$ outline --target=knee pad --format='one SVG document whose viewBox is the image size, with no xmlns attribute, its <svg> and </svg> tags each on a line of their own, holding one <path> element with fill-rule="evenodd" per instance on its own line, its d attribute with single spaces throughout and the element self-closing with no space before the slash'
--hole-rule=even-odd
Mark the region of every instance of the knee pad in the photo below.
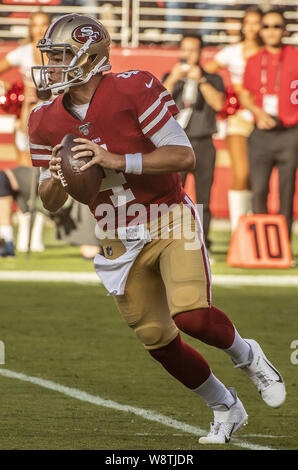
<svg viewBox="0 0 298 470">
<path fill-rule="evenodd" d="M 8 177 L 4 171 L 0 171 L 0 197 L 4 197 L 11 196 L 13 195 L 13 191 Z"/>
<path fill-rule="evenodd" d="M 178 330 L 174 322 L 170 321 L 168 325 L 164 325 L 152 322 L 145 325 L 139 325 L 132 326 L 137 337 L 143 344 L 146 349 L 158 349 L 163 347 L 167 345 L 177 336 Z"/>
<path fill-rule="evenodd" d="M 137 327 L 137 326 L 133 328 L 135 332 L 136 335 L 139 339 L 144 345 L 149 347 L 158 344 L 162 336 L 162 329 L 156 324 L 153 323 L 149 324 Z"/>
</svg>

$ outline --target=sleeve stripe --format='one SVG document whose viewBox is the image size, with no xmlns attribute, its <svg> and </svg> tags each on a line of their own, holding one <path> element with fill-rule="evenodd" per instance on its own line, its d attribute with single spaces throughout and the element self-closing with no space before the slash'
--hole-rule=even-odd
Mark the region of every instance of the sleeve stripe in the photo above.
<svg viewBox="0 0 298 470">
<path fill-rule="evenodd" d="M 161 102 L 161 99 L 165 96 L 170 95 L 170 93 L 166 90 L 161 93 L 156 101 L 138 118 L 139 122 L 140 123 L 141 123 L 157 108 Z"/>
<path fill-rule="evenodd" d="M 38 145 L 36 144 L 30 143 L 30 147 L 31 149 L 48 150 L 52 150 L 53 148 L 54 147 L 42 145 Z"/>
<path fill-rule="evenodd" d="M 144 135 L 150 131 L 164 116 L 168 110 L 168 107 L 174 105 L 175 105 L 174 99 L 165 103 L 163 108 L 161 112 L 156 116 L 156 118 L 151 121 L 146 127 L 142 129 L 142 131 Z"/>
<path fill-rule="evenodd" d="M 51 154 L 47 155 L 35 154 L 31 154 L 32 161 L 33 160 L 51 160 L 52 156 Z"/>
</svg>

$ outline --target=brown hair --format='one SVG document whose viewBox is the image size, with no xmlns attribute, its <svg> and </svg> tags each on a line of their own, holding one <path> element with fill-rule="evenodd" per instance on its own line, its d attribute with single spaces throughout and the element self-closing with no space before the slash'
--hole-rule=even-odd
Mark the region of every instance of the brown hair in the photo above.
<svg viewBox="0 0 298 470">
<path fill-rule="evenodd" d="M 245 19 L 250 13 L 256 14 L 260 16 L 260 19 L 262 19 L 264 14 L 263 10 L 259 7 L 255 6 L 249 6 L 245 11 L 243 16 L 241 20 L 240 39 L 241 42 L 245 40 L 245 37 L 243 31 L 243 27 Z M 257 44 L 262 45 L 263 43 L 261 38 L 258 33 L 256 40 L 257 39 Z"/>
<path fill-rule="evenodd" d="M 31 13 L 29 17 L 29 21 L 28 34 L 27 36 L 22 43 L 24 44 L 28 44 L 32 42 L 33 39 L 31 31 L 31 25 L 33 20 L 35 16 L 40 15 L 47 17 L 50 26 L 52 18 L 52 17 L 53 16 L 41 10 L 37 10 L 37 11 Z"/>
</svg>

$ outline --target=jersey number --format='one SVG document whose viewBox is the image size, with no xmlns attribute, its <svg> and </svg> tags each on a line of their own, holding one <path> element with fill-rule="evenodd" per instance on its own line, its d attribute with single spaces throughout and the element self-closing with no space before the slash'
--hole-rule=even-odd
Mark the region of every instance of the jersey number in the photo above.
<svg viewBox="0 0 298 470">
<path fill-rule="evenodd" d="M 137 71 L 129 71 L 118 74 L 117 75 L 117 79 L 118 77 L 125 78 L 129 78 L 133 75 L 135 75 L 139 73 L 139 71 L 135 70 Z"/>
<path fill-rule="evenodd" d="M 126 189 L 123 186 L 127 181 L 124 174 L 121 172 L 116 172 L 115 170 L 103 168 L 105 174 L 105 178 L 101 181 L 100 192 L 111 190 L 113 194 L 110 197 L 114 207 L 118 207 L 134 200 L 136 198 L 130 188 Z M 100 146 L 106 150 L 107 150 L 107 147 L 104 143 Z"/>
</svg>

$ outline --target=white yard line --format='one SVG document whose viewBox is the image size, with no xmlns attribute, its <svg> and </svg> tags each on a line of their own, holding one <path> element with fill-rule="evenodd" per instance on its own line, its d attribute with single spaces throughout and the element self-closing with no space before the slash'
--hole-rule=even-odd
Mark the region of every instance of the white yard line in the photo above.
<svg viewBox="0 0 298 470">
<path fill-rule="evenodd" d="M 0 281 L 17 281 L 40 282 L 67 282 L 88 283 L 88 284 L 101 283 L 95 272 L 94 273 L 82 272 L 75 272 L 53 271 L 0 271 Z"/>
<path fill-rule="evenodd" d="M 104 399 L 98 396 L 92 395 L 84 391 L 74 388 L 67 387 L 52 381 L 27 375 L 2 368 L 0 368 L 0 374 L 4 377 L 15 379 L 34 384 L 53 391 L 61 393 L 72 398 L 98 406 L 112 409 L 120 412 L 131 413 L 140 417 L 141 418 L 167 426 L 183 432 L 198 436 L 206 435 L 208 432 L 200 428 L 171 418 L 165 415 L 152 411 L 127 405 L 123 405 L 114 401 Z M 270 447 L 257 445 L 236 438 L 232 438 L 231 444 L 243 448 L 251 450 L 277 450 Z"/>
<path fill-rule="evenodd" d="M 227 287 L 240 286 L 258 286 L 291 287 L 298 287 L 298 276 L 282 275 L 219 275 L 212 275 L 212 283 L 215 285 L 222 285 Z"/>
<path fill-rule="evenodd" d="M 241 434 L 242 437 L 250 437 L 267 438 L 274 439 L 278 438 L 279 439 L 283 438 L 283 439 L 291 437 L 288 435 L 276 435 L 258 434 Z"/>
<path fill-rule="evenodd" d="M 98 284 L 100 281 L 96 274 L 91 272 L 40 271 L 10 271 L 0 270 L 0 281 L 17 281 L 40 282 L 71 282 L 91 284 Z M 212 275 L 212 285 L 222 285 L 227 287 L 250 286 L 298 287 L 298 276 L 282 275 L 216 275 Z"/>
</svg>

